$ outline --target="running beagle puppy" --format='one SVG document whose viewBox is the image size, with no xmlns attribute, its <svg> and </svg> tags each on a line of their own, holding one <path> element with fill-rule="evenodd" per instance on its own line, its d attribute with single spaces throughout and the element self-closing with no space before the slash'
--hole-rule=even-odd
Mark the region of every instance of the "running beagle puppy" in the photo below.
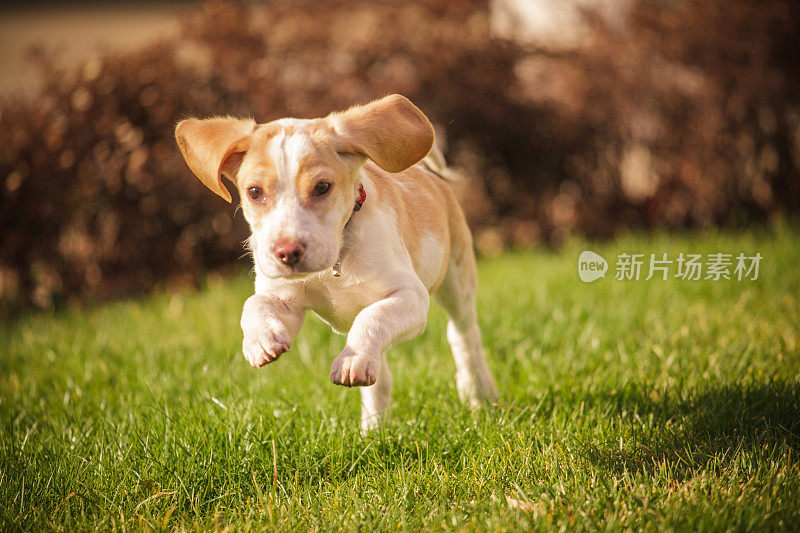
<svg viewBox="0 0 800 533">
<path fill-rule="evenodd" d="M 393 343 L 415 337 L 425 329 L 431 294 L 449 315 L 447 335 L 456 364 L 457 389 L 461 400 L 473 407 L 497 400 L 497 389 L 485 363 L 475 308 L 476 268 L 471 235 L 457 200 L 443 175 L 447 172 L 440 154 L 431 151 L 435 134 L 427 117 L 404 96 L 393 95 L 317 119 L 282 119 L 258 125 L 254 120 L 225 117 L 182 120 L 174 132 L 187 165 L 207 187 L 230 203 L 233 198 L 221 181 L 224 175 L 238 187 L 244 215 L 251 228 L 249 243 L 255 263 L 255 292 L 244 304 L 241 321 L 244 356 L 256 369 L 281 357 L 300 330 L 307 310 L 313 311 L 339 333 L 346 333 L 346 344 L 331 365 L 330 379 L 335 384 L 361 387 L 362 403 L 361 428 L 365 431 L 377 427 L 388 414 L 392 383 L 385 352 Z"/>
</svg>

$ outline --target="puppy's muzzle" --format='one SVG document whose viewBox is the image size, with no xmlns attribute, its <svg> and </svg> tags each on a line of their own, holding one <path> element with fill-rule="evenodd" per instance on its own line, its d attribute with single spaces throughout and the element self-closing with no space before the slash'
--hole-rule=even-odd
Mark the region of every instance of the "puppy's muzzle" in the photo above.
<svg viewBox="0 0 800 533">
<path fill-rule="evenodd" d="M 289 267 L 293 267 L 300 261 L 303 256 L 305 251 L 305 246 L 300 242 L 282 241 L 276 245 L 273 251 L 274 255 L 279 262 Z"/>
</svg>

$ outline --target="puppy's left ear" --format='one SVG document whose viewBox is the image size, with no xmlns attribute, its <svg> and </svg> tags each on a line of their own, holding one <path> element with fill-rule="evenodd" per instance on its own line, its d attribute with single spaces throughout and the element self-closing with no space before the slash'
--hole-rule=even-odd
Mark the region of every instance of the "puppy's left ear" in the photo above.
<svg viewBox="0 0 800 533">
<path fill-rule="evenodd" d="M 249 147 L 249 137 L 256 127 L 256 122 L 251 119 L 241 119 L 226 117 L 216 117 L 208 119 L 186 119 L 178 123 L 175 130 L 176 140 L 190 169 L 208 188 L 230 203 L 233 199 L 221 181 L 223 175 L 233 180 Z"/>
<path fill-rule="evenodd" d="M 329 118 L 340 137 L 342 152 L 358 153 L 367 157 L 384 170 L 394 173 L 405 170 L 423 159 L 429 153 L 434 141 L 434 131 L 427 117 L 404 96 L 393 94 L 367 104 L 354 107 L 344 112 L 331 114 Z"/>
</svg>

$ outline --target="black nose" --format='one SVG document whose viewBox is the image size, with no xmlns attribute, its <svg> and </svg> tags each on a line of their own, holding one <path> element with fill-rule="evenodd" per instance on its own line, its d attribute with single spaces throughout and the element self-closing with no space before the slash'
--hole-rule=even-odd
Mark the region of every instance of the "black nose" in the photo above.
<svg viewBox="0 0 800 533">
<path fill-rule="evenodd" d="M 298 263 L 303 255 L 305 250 L 304 246 L 300 243 L 296 242 L 285 241 L 277 244 L 274 249 L 274 254 L 279 261 L 284 264 L 291 267 Z"/>
</svg>

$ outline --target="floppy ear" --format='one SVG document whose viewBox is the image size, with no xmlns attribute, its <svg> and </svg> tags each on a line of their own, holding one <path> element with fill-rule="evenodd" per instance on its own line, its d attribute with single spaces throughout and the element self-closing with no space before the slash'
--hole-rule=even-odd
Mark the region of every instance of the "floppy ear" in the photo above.
<svg viewBox="0 0 800 533">
<path fill-rule="evenodd" d="M 188 119 L 178 122 L 175 131 L 176 139 L 185 160 L 192 171 L 208 188 L 228 202 L 232 201 L 231 195 L 222 183 L 222 175 L 226 176 L 230 179 L 234 178 L 243 158 L 249 147 L 249 135 L 255 130 L 256 122 L 251 119 L 239 119 L 227 117 L 217 117 L 208 119 Z"/>
<path fill-rule="evenodd" d="M 392 173 L 403 171 L 423 159 L 431 149 L 434 139 L 434 131 L 426 116 L 406 98 L 396 93 L 364 105 L 354 107 L 344 112 L 331 114 L 330 118 L 342 142 L 341 151 L 359 153 L 369 158 L 382 169 Z"/>
</svg>

